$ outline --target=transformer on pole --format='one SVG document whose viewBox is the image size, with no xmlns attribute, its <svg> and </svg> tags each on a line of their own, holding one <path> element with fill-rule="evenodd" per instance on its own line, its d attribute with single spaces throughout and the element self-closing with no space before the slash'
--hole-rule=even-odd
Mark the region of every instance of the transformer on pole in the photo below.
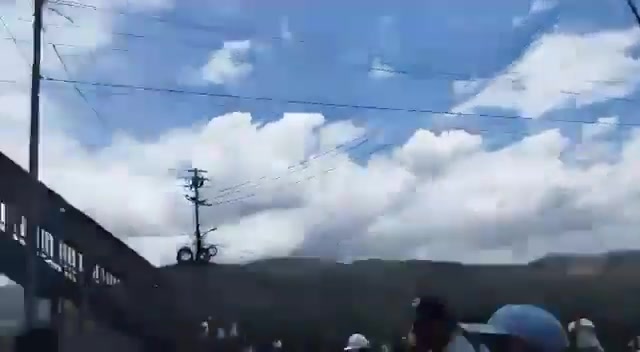
<svg viewBox="0 0 640 352">
<path fill-rule="evenodd" d="M 178 263 L 208 263 L 218 254 L 218 247 L 213 244 L 206 244 L 205 239 L 207 234 L 218 229 L 214 228 L 201 232 L 200 213 L 201 207 L 208 207 L 212 205 L 206 199 L 202 198 L 201 190 L 210 179 L 203 176 L 207 171 L 196 168 L 188 169 L 189 176 L 185 178 L 186 182 L 185 187 L 191 192 L 184 197 L 192 203 L 194 208 L 194 229 L 193 236 L 194 240 L 192 246 L 183 246 L 178 250 L 176 259 Z"/>
</svg>

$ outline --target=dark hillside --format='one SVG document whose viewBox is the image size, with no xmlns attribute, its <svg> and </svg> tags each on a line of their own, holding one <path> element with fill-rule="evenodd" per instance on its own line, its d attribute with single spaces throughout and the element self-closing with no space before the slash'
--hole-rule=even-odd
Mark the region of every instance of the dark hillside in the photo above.
<svg viewBox="0 0 640 352">
<path fill-rule="evenodd" d="M 497 308 L 506 303 L 530 303 L 542 305 L 559 316 L 565 322 L 579 314 L 585 314 L 597 323 L 604 345 L 623 348 L 630 335 L 640 332 L 640 299 L 636 296 L 640 289 L 637 271 L 640 266 L 640 254 L 633 252 L 617 252 L 605 257 L 551 256 L 526 265 L 466 265 L 425 261 L 392 261 L 370 260 L 341 264 L 313 259 L 277 259 L 261 261 L 245 265 L 213 265 L 206 267 L 164 267 L 178 284 L 181 309 L 199 320 L 211 315 L 219 325 L 228 327 L 235 320 L 247 334 L 282 337 L 301 334 L 339 341 L 357 330 L 378 339 L 390 339 L 406 332 L 411 318 L 410 302 L 417 294 L 429 292 L 446 296 L 456 308 L 462 321 L 485 321 Z M 16 307 L 9 302 L 15 300 L 8 287 L 0 289 L 0 316 Z"/>
</svg>

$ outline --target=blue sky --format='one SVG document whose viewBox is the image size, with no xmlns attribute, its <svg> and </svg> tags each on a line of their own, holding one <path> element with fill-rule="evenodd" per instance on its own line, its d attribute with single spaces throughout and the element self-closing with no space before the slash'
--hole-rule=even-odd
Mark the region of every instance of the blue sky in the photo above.
<svg viewBox="0 0 640 352">
<path fill-rule="evenodd" d="M 196 1 L 178 1 L 173 9 L 152 14 L 128 12 L 127 16 L 118 16 L 116 32 L 141 35 L 145 38 L 116 35 L 112 46 L 98 52 L 90 58 L 94 62 L 74 62 L 74 56 L 66 57 L 67 63 L 81 68 L 75 75 L 76 79 L 233 94 L 366 105 L 418 108 L 448 111 L 461 101 L 453 95 L 452 80 L 468 78 L 491 78 L 510 67 L 538 37 L 552 31 L 583 32 L 631 27 L 634 22 L 623 1 L 569 0 L 551 4 L 545 11 L 531 14 L 532 2 L 499 0 L 483 1 L 454 0 L 448 1 L 352 1 L 258 2 L 260 1 L 227 1 L 222 6 Z M 126 91 L 126 95 L 87 94 L 92 104 L 106 120 L 105 124 L 97 123 L 92 113 L 71 89 L 64 89 L 70 103 L 78 105 L 77 118 L 86 120 L 92 140 L 103 138 L 113 129 L 122 129 L 141 137 L 152 137 L 171 127 L 185 125 L 230 111 L 245 110 L 264 120 L 273 119 L 284 111 L 321 111 L 330 119 L 354 118 L 370 122 L 379 120 L 396 134 L 405 136 L 416 127 L 430 126 L 431 114 L 370 111 L 358 109 L 324 108 L 174 94 L 161 94 Z M 185 85 L 185 72 L 204 66 L 211 53 L 231 40 L 250 40 L 252 48 L 243 60 L 254 67 L 249 75 L 231 84 Z M 614 101 L 585 109 L 549 112 L 563 117 L 578 115 L 585 119 L 593 119 L 603 111 L 609 113 L 633 108 L 633 103 Z M 407 72 L 387 79 L 372 79 L 370 69 L 376 61 L 389 65 L 392 70 Z M 473 117 L 470 126 L 508 124 L 510 130 L 522 127 L 520 123 Z M 482 112 L 497 114 L 518 114 L 486 106 Z M 75 15 L 95 16 L 95 10 L 74 11 Z M 166 23 L 152 19 L 153 15 L 167 19 Z M 121 63 L 114 69 L 113 60 Z"/>
</svg>

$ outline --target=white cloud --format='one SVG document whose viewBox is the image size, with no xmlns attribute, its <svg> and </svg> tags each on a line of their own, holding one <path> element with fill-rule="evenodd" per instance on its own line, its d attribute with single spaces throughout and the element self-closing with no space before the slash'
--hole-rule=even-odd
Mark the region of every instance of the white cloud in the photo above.
<svg viewBox="0 0 640 352">
<path fill-rule="evenodd" d="M 603 117 L 598 119 L 598 124 L 586 125 L 582 127 L 581 135 L 582 141 L 575 146 L 574 157 L 576 161 L 581 162 L 608 161 L 615 154 L 614 149 L 616 146 L 610 142 L 608 137 L 616 130 L 616 125 L 619 119 L 614 116 L 610 117 Z"/>
<path fill-rule="evenodd" d="M 216 84 L 223 84 L 232 83 L 249 75 L 253 69 L 253 65 L 246 60 L 252 46 L 250 40 L 244 41 L 230 41 L 224 42 L 223 47 L 213 52 L 208 61 L 201 69 L 202 78 L 206 81 Z"/>
<path fill-rule="evenodd" d="M 452 89 L 454 96 L 458 98 L 461 97 L 467 97 L 471 94 L 477 92 L 478 88 L 483 84 L 485 80 L 476 79 L 474 80 L 454 80 L 452 83 Z"/>
<path fill-rule="evenodd" d="M 369 72 L 369 77 L 376 79 L 383 79 L 390 78 L 396 76 L 396 74 L 393 67 L 387 64 L 383 63 L 380 58 L 374 58 L 371 63 L 371 66 Z"/>
<path fill-rule="evenodd" d="M 530 14 L 534 14 L 549 10 L 557 6 L 557 0 L 533 0 L 531 3 L 530 10 Z"/>
<path fill-rule="evenodd" d="M 589 140 L 604 136 L 615 129 L 619 119 L 615 116 L 610 117 L 602 117 L 597 120 L 598 124 L 592 124 L 583 126 L 582 137 Z"/>
<path fill-rule="evenodd" d="M 219 260 L 226 262 L 292 254 L 319 255 L 346 258 L 374 256 L 392 258 L 423 257 L 486 261 L 488 253 L 508 253 L 495 261 L 525 260 L 550 250 L 573 249 L 572 241 L 605 242 L 581 250 L 598 250 L 617 247 L 628 248 L 640 245 L 634 231 L 639 224 L 640 200 L 635 195 L 640 189 L 637 183 L 640 155 L 640 132 L 633 133 L 620 152 L 610 149 L 617 156 L 614 162 L 597 159 L 579 165 L 570 161 L 574 148 L 556 130 L 549 130 L 499 150 L 486 150 L 481 137 L 456 130 L 438 135 L 418 129 L 411 139 L 388 154 L 378 154 L 362 166 L 339 152 L 319 157 L 305 167 L 287 168 L 301 160 L 359 135 L 363 132 L 348 122 L 327 123 L 320 114 L 286 114 L 282 119 L 263 125 L 253 121 L 249 114 L 235 113 L 213 119 L 206 125 L 169 131 L 152 142 L 120 137 L 104 150 L 89 152 L 51 126 L 43 149 L 42 168 L 45 181 L 120 236 L 139 235 L 128 242 L 157 264 L 172 262 L 177 247 L 188 242 L 185 235 L 191 227 L 190 211 L 173 174 L 167 171 L 189 160 L 195 165 L 209 170 L 209 177 L 216 181 L 206 195 L 215 202 L 256 195 L 205 210 L 206 226 L 220 226 L 210 240 L 223 245 Z M 15 124 L 2 131 L 0 148 L 24 164 L 27 158 L 16 151 L 27 150 L 23 138 L 6 139 L 8 135 L 26 132 L 26 124 Z M 16 111 L 0 114 L 3 126 L 8 121 L 26 121 Z M 215 190 L 242 183 L 246 185 L 221 197 Z M 584 144 L 606 140 L 585 138 Z M 525 252 L 510 256 L 514 249 Z"/>
<path fill-rule="evenodd" d="M 515 110 L 524 116 L 536 118 L 553 109 L 562 107 L 583 106 L 613 98 L 624 97 L 634 90 L 640 79 L 640 62 L 629 55 L 629 51 L 638 43 L 639 33 L 635 28 L 626 30 L 615 30 L 584 34 L 563 33 L 559 32 L 547 34 L 531 45 L 522 58 L 515 62 L 506 73 L 497 77 L 473 98 L 459 105 L 455 110 L 462 112 L 469 112 L 479 107 L 498 107 Z"/>
<path fill-rule="evenodd" d="M 286 40 L 284 41 L 289 41 L 293 40 L 293 34 L 290 29 L 288 17 L 284 17 L 281 19 L 280 26 L 280 33 L 281 39 Z"/>
<path fill-rule="evenodd" d="M 530 7 L 527 16 L 518 16 L 513 19 L 513 23 L 514 27 L 521 26 L 525 21 L 531 17 L 550 10 L 554 8 L 558 5 L 558 0 L 531 0 Z"/>
</svg>

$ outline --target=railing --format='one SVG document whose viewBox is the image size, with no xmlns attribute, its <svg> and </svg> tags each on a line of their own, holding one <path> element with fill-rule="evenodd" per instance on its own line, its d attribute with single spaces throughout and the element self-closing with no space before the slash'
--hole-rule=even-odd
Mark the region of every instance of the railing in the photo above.
<svg viewBox="0 0 640 352">
<path fill-rule="evenodd" d="M 78 283 L 80 273 L 85 272 L 84 255 L 70 244 L 65 242 L 46 230 L 41 229 L 38 231 L 37 246 L 37 250 L 38 256 L 54 270 L 64 274 L 65 277 L 75 283 Z M 20 215 L 16 222 L 6 221 L 14 212 L 11 207 L 0 200 L 0 232 L 4 232 L 10 238 L 25 247 L 26 243 L 26 218 Z M 110 286 L 121 282 L 117 276 L 98 264 L 94 264 L 93 268 L 89 268 L 92 272 L 91 276 L 95 284 Z"/>
<path fill-rule="evenodd" d="M 39 218 L 39 226 L 46 232 L 53 233 L 69 247 L 89 257 L 96 263 L 112 274 L 123 279 L 128 275 L 149 283 L 163 280 L 150 263 L 84 213 L 69 203 L 56 193 L 40 182 L 34 182 L 25 170 L 4 155 L 0 153 L 0 200 L 6 208 L 5 222 L 24 227 L 26 212 L 29 208 L 32 200 L 29 195 L 34 194 L 39 204 L 40 211 Z M 24 229 L 20 229 L 19 234 L 25 234 Z"/>
<path fill-rule="evenodd" d="M 34 182 L 25 170 L 0 152 L 0 239 L 13 241 L 18 249 L 26 255 L 27 215 L 31 200 L 28 196 L 34 189 L 40 210 L 37 240 L 37 255 L 51 271 L 51 275 L 58 276 L 70 292 L 64 293 L 77 304 L 90 303 L 92 311 L 127 330 L 146 335 L 166 335 L 167 331 L 157 331 L 158 326 L 149 327 L 148 315 L 161 310 L 164 316 L 171 316 L 176 319 L 175 308 L 168 305 L 172 285 L 159 270 L 90 218 L 40 182 Z M 163 290 L 162 300 L 157 299 L 153 293 Z M 16 282 L 23 278 L 11 278 Z M 150 307 L 157 302 L 160 306 Z M 151 297 L 145 300 L 140 297 Z"/>
</svg>

